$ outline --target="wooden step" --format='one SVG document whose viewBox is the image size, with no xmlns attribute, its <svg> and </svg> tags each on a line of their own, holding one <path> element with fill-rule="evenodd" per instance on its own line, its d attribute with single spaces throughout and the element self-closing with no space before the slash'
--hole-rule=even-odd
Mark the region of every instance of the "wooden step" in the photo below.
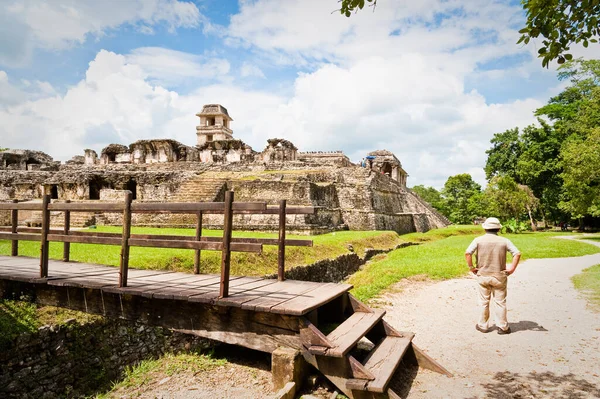
<svg viewBox="0 0 600 399">
<path fill-rule="evenodd" d="M 411 344 L 411 338 L 387 336 L 379 343 L 367 357 L 364 362 L 364 366 L 369 372 L 375 376 L 375 379 L 371 381 L 365 380 L 349 380 L 347 385 L 352 389 L 358 389 L 357 382 L 363 381 L 361 388 L 369 392 L 384 393 L 403 356 Z"/>
<path fill-rule="evenodd" d="M 372 312 L 355 312 L 326 337 L 331 345 L 326 351 L 325 356 L 336 357 L 344 357 L 356 343 L 363 337 L 381 320 L 385 313 L 383 310 L 376 310 Z M 322 354 L 322 348 L 314 348 L 310 347 L 309 351 L 314 354 Z"/>
</svg>

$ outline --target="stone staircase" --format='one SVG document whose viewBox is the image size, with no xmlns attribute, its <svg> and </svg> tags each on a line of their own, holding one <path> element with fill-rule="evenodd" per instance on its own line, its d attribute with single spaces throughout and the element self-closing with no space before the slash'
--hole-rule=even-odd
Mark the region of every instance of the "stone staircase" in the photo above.
<svg viewBox="0 0 600 399">
<path fill-rule="evenodd" d="M 202 175 L 198 175 L 184 182 L 172 197 L 171 201 L 176 202 L 210 202 L 222 200 L 226 188 L 227 180 L 218 178 L 206 177 Z"/>
<path fill-rule="evenodd" d="M 400 398 L 402 394 L 391 382 L 401 363 L 411 363 L 450 376 L 451 374 L 412 343 L 414 334 L 395 330 L 383 318 L 385 311 L 371 309 L 349 294 L 345 294 L 335 303 L 330 304 L 328 309 L 319 309 L 318 315 L 308 315 L 302 320 L 301 339 L 304 347 L 303 354 L 305 360 L 321 372 L 350 399 Z"/>
</svg>

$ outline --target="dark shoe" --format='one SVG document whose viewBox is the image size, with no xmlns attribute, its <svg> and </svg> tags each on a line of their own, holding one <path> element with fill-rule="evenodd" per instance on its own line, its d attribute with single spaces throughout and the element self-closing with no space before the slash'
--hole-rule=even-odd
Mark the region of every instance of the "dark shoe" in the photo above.
<svg viewBox="0 0 600 399">
<path fill-rule="evenodd" d="M 512 333 L 511 332 L 511 331 L 510 327 L 509 327 L 505 330 L 498 328 L 497 334 L 498 333 L 500 335 L 504 335 Z"/>
<path fill-rule="evenodd" d="M 490 331 L 488 327 L 488 329 L 483 329 L 479 327 L 480 326 L 476 324 L 475 329 L 476 327 L 476 330 L 482 333 L 488 333 Z"/>
</svg>

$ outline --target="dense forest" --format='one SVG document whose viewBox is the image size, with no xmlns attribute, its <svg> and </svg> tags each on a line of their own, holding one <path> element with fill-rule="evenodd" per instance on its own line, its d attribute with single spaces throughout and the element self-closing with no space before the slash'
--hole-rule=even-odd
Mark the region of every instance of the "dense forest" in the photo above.
<svg viewBox="0 0 600 399">
<path fill-rule="evenodd" d="M 566 62 L 558 68 L 558 80 L 569 82 L 568 86 L 556 96 L 549 99 L 548 103 L 534 112 L 539 122 L 523 128 L 517 127 L 495 134 L 491 140 L 491 147 L 486 151 L 487 157 L 485 168 L 487 183 L 485 190 L 468 174 L 450 175 L 441 191 L 420 185 L 411 188 L 418 194 L 455 223 L 470 223 L 479 218 L 493 215 L 501 218 L 510 229 L 518 230 L 529 226 L 534 230 L 538 221 L 543 221 L 545 225 L 576 224 L 581 228 L 588 226 L 598 227 L 600 220 L 600 60 L 586 60 L 578 59 Z"/>
</svg>

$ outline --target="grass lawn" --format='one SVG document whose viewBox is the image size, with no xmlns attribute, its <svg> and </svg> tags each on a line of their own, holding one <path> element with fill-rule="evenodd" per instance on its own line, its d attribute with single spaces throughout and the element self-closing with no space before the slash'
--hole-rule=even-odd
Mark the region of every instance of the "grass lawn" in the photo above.
<svg viewBox="0 0 600 399">
<path fill-rule="evenodd" d="M 593 309 L 600 311 L 600 265 L 596 265 L 583 270 L 583 272 L 573 277 L 572 280 L 576 288 L 581 291 L 591 304 Z"/>
<path fill-rule="evenodd" d="M 39 327 L 48 324 L 56 325 L 61 324 L 70 319 L 76 318 L 79 323 L 85 323 L 97 320 L 100 316 L 93 315 L 61 308 L 47 306 L 39 307 L 32 303 L 27 302 L 4 300 L 0 300 L 0 350 L 2 350 L 10 344 L 14 338 L 24 333 L 31 333 L 36 332 Z"/>
<path fill-rule="evenodd" d="M 433 279 L 447 279 L 461 276 L 468 272 L 464 255 L 465 250 L 475 236 L 482 234 L 481 228 L 471 229 L 471 235 L 465 232 L 469 230 L 460 226 L 452 226 L 451 228 L 436 230 L 429 232 L 438 239 L 434 241 L 422 239 L 423 244 L 393 251 L 386 255 L 381 256 L 370 262 L 360 271 L 351 276 L 348 282 L 354 285 L 353 294 L 363 301 L 373 297 L 382 291 L 403 278 L 418 275 L 424 275 Z M 561 240 L 552 238 L 566 233 L 541 233 L 507 234 L 503 235 L 511 240 L 519 249 L 522 253 L 522 260 L 530 258 L 547 258 L 581 256 L 600 252 L 600 248 L 581 242 L 573 240 Z M 454 232 L 459 235 L 450 235 Z"/>
<path fill-rule="evenodd" d="M 313 247 L 297 247 L 287 246 L 286 251 L 286 268 L 314 263 L 319 260 L 336 257 L 349 252 L 347 248 L 348 244 L 352 245 L 356 253 L 362 256 L 366 248 L 387 249 L 405 241 L 397 233 L 385 231 L 342 231 L 314 236 L 300 236 L 288 235 L 286 238 L 313 239 Z M 193 270 L 194 250 L 180 249 L 150 248 L 132 247 L 130 251 L 130 267 L 148 269 L 171 270 L 189 272 Z M 232 252 L 231 271 L 232 275 L 260 276 L 277 272 L 277 246 L 264 246 L 262 254 Z M 71 244 L 71 260 L 75 261 L 119 266 L 120 247 L 94 244 Z M 201 251 L 201 273 L 220 273 L 221 252 L 217 251 Z M 191 229 L 151 228 L 133 227 L 132 234 L 188 235 L 194 237 L 195 231 Z M 19 255 L 39 257 L 40 243 L 21 241 L 19 245 Z M 277 238 L 276 234 L 272 233 L 233 231 L 233 237 L 264 238 Z M 62 259 L 62 243 L 50 243 L 50 259 Z M 0 241 L 0 255 L 10 255 L 10 241 Z M 116 233 L 121 231 L 120 227 L 99 226 L 95 231 Z M 204 236 L 222 236 L 222 230 L 203 230 Z"/>
<path fill-rule="evenodd" d="M 129 367 L 125 370 L 125 377 L 120 381 L 114 384 L 110 391 L 102 394 L 96 395 L 95 399 L 106 399 L 112 397 L 125 397 L 114 394 L 120 390 L 131 389 L 136 390 L 154 381 L 158 381 L 159 377 L 170 376 L 180 373 L 185 372 L 196 374 L 203 371 L 208 371 L 228 363 L 225 359 L 214 358 L 212 354 L 194 353 L 193 352 L 176 354 L 168 353 L 158 359 L 150 360 L 144 360 L 135 366 Z"/>
</svg>

